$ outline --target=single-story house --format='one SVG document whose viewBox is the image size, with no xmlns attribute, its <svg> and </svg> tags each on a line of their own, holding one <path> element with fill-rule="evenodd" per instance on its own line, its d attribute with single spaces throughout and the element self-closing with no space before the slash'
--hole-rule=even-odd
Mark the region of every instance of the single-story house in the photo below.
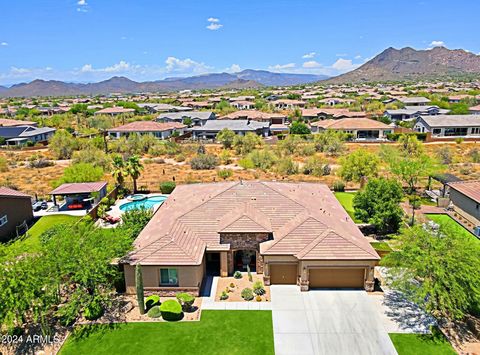
<svg viewBox="0 0 480 355">
<path fill-rule="evenodd" d="M 472 114 L 476 114 L 479 115 L 480 113 L 480 105 L 475 105 L 477 106 L 473 106 L 469 108 L 469 112 Z"/>
<path fill-rule="evenodd" d="M 182 106 L 189 107 L 195 109 L 203 109 L 212 107 L 212 103 L 205 101 L 186 101 L 182 103 Z"/>
<path fill-rule="evenodd" d="M 6 141 L 6 145 L 20 145 L 25 144 L 28 142 L 39 143 L 47 142 L 54 134 L 56 130 L 55 128 L 45 127 L 37 128 L 39 127 L 26 125 L 24 126 L 12 126 L 4 127 L 0 126 L 0 137 L 3 137 Z"/>
<path fill-rule="evenodd" d="M 192 109 L 191 107 L 175 106 L 175 105 L 160 103 L 139 103 L 138 106 L 145 109 L 146 110 L 151 113 L 168 112 L 176 112 L 191 111 Z"/>
<path fill-rule="evenodd" d="M 273 104 L 275 108 L 280 109 L 293 109 L 300 108 L 304 107 L 306 103 L 305 102 L 300 100 L 286 99 L 279 99 L 275 101 L 274 100 Z"/>
<path fill-rule="evenodd" d="M 389 109 L 384 112 L 385 116 L 394 121 L 406 121 L 415 119 L 423 115 L 435 115 L 446 114 L 451 111 L 445 109 L 441 109 L 437 106 L 433 105 L 434 106 L 405 106 L 405 108 L 399 109 Z"/>
<path fill-rule="evenodd" d="M 240 101 L 253 101 L 255 100 L 255 96 L 251 95 L 245 95 L 241 96 L 238 96 L 229 98 L 230 103 L 231 102 Z"/>
<path fill-rule="evenodd" d="M 173 122 L 169 122 L 141 121 L 136 121 L 115 128 L 109 129 L 108 132 L 109 136 L 113 138 L 119 138 L 123 136 L 128 136 L 132 134 L 143 135 L 152 135 L 156 138 L 162 139 L 166 139 L 172 136 L 176 132 L 180 135 L 184 135 L 186 131 L 187 126 L 182 123 Z"/>
<path fill-rule="evenodd" d="M 226 115 L 218 118 L 220 120 L 230 119 L 231 120 L 236 120 L 240 119 L 245 120 L 251 120 L 261 122 L 268 122 L 270 125 L 270 132 L 274 134 L 279 133 L 288 133 L 289 128 L 286 124 L 287 117 L 283 114 L 279 113 L 269 113 L 260 111 L 252 110 L 241 110 Z"/>
<path fill-rule="evenodd" d="M 130 109 L 121 107 L 108 107 L 95 112 L 94 115 L 109 115 L 114 116 L 124 114 L 132 114 L 136 111 L 134 109 Z"/>
<path fill-rule="evenodd" d="M 49 193 L 53 198 L 54 205 L 61 211 L 76 210 L 87 210 L 98 204 L 101 200 L 101 199 L 107 195 L 107 182 L 100 181 L 98 182 L 72 183 L 65 183 L 59 186 Z M 57 197 L 59 196 L 63 197 L 63 204 L 59 206 L 57 203 Z"/>
<path fill-rule="evenodd" d="M 330 119 L 353 118 L 366 117 L 366 112 L 358 112 L 350 111 L 347 109 L 342 108 L 338 109 L 332 108 L 310 108 L 308 109 L 302 109 L 302 118 L 307 121 L 318 120 Z"/>
<path fill-rule="evenodd" d="M 441 138 L 480 138 L 480 115 L 437 115 L 435 116 L 420 116 L 417 121 L 414 127 L 415 130 L 422 133 L 431 133 L 432 137 Z"/>
<path fill-rule="evenodd" d="M 427 98 L 423 97 L 402 97 L 396 99 L 401 102 L 407 106 L 424 106 L 429 104 L 430 102 L 431 101 Z"/>
<path fill-rule="evenodd" d="M 193 184 L 178 186 L 158 210 L 134 242 L 134 250 L 122 259 L 127 293 L 135 293 L 135 265 L 142 264 L 144 290 L 169 295 L 182 291 L 198 295 L 205 275 L 212 274 L 225 277 L 237 271 L 244 271 L 249 267 L 251 271 L 263 275 L 265 285 L 286 284 L 298 285 L 303 292 L 313 288 L 360 288 L 373 292 L 374 282 L 374 267 L 381 259 L 325 184 L 250 181 Z"/>
<path fill-rule="evenodd" d="M 255 107 L 255 103 L 250 101 L 243 100 L 237 100 L 239 101 L 234 101 L 229 104 L 233 107 L 234 107 L 239 110 L 250 110 L 254 108 Z"/>
<path fill-rule="evenodd" d="M 173 122 L 184 123 L 185 119 L 190 119 L 193 123 L 194 126 L 201 126 L 205 125 L 207 121 L 216 119 L 215 113 L 211 111 L 190 111 L 188 112 L 168 112 L 160 114 L 156 119 L 157 122 Z"/>
<path fill-rule="evenodd" d="M 270 131 L 269 126 L 271 125 L 267 122 L 260 122 L 252 120 L 227 120 L 224 119 L 220 120 L 212 120 L 208 121 L 202 126 L 197 126 L 187 129 L 192 132 L 192 136 L 195 140 L 197 138 L 206 139 L 210 139 L 215 138 L 220 131 L 225 128 L 229 129 L 240 135 L 244 135 L 249 132 L 251 132 L 265 137 L 269 135 Z"/>
<path fill-rule="evenodd" d="M 24 233 L 27 225 L 33 219 L 32 200 L 31 196 L 16 190 L 5 187 L 0 187 L 0 241 L 5 242 L 11 238 Z"/>
<path fill-rule="evenodd" d="M 459 181 L 457 182 L 452 182 L 448 183 L 450 200 L 453 204 L 456 211 L 465 218 L 469 220 L 475 226 L 480 226 L 480 181 Z"/>
<path fill-rule="evenodd" d="M 310 125 L 312 133 L 318 133 L 329 129 L 341 131 L 352 134 L 355 140 L 386 140 L 388 134 L 393 132 L 393 128 L 390 126 L 379 121 L 360 117 L 358 118 L 346 118 L 335 120 L 329 119 L 313 122 Z"/>
</svg>

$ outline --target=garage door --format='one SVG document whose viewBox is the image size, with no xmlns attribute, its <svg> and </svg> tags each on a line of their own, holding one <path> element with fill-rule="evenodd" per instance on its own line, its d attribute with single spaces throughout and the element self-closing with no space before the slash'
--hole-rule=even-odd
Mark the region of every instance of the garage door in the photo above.
<svg viewBox="0 0 480 355">
<path fill-rule="evenodd" d="M 270 284 L 296 284 L 297 278 L 297 271 L 298 267 L 297 264 L 269 264 L 270 270 Z"/>
<path fill-rule="evenodd" d="M 321 268 L 317 269 L 309 269 L 309 284 L 310 288 L 364 288 L 364 279 L 365 269 L 362 268 L 358 269 L 351 268 L 335 269 L 326 269 Z"/>
</svg>

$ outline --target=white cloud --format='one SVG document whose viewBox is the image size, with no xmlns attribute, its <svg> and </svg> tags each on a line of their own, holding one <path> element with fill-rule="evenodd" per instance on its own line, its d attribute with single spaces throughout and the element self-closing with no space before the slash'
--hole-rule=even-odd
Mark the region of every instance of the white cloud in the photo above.
<svg viewBox="0 0 480 355">
<path fill-rule="evenodd" d="M 442 41 L 435 40 L 431 42 L 429 46 L 432 48 L 435 47 L 445 46 L 445 43 Z"/>
<path fill-rule="evenodd" d="M 236 64 L 232 64 L 232 65 L 224 70 L 225 72 L 232 73 L 240 72 L 242 70 L 240 66 L 241 65 Z"/>
<path fill-rule="evenodd" d="M 89 11 L 84 7 L 79 7 L 78 9 L 77 7 L 77 12 L 80 12 L 85 13 Z"/>
<path fill-rule="evenodd" d="M 209 18 L 208 17 L 207 22 L 209 22 L 209 25 L 206 26 L 206 28 L 213 31 L 218 30 L 224 26 L 221 24 L 220 23 L 220 19 L 212 17 Z"/>
<path fill-rule="evenodd" d="M 271 66 L 268 67 L 269 70 L 274 71 L 281 72 L 286 70 L 295 68 L 296 67 L 295 63 L 288 63 L 286 64 L 278 64 Z"/>
<path fill-rule="evenodd" d="M 303 68 L 318 68 L 322 66 L 321 64 L 317 62 L 312 60 L 313 61 L 308 61 L 303 63 Z"/>
<path fill-rule="evenodd" d="M 131 69 L 140 68 L 140 66 L 133 66 L 129 63 L 125 61 L 121 60 L 120 62 L 103 68 L 95 68 L 90 64 L 84 64 L 80 70 L 83 73 L 95 73 L 93 72 L 102 73 L 118 73 L 127 72 Z"/>
<path fill-rule="evenodd" d="M 331 67 L 339 72 L 346 72 L 354 69 L 358 67 L 360 65 L 356 64 L 354 64 L 353 65 L 352 60 L 348 59 L 339 58 Z"/>
<path fill-rule="evenodd" d="M 1 42 L 0 45 L 3 46 L 8 46 L 8 43 L 6 42 Z"/>
<path fill-rule="evenodd" d="M 362 58 L 362 56 L 360 55 L 358 55 L 354 57 L 354 59 L 358 59 L 357 60 Z"/>
<path fill-rule="evenodd" d="M 214 68 L 208 66 L 203 63 L 197 62 L 189 58 L 183 59 L 179 59 L 172 56 L 167 58 L 165 62 L 166 66 L 165 68 L 168 73 L 174 72 L 181 73 L 193 73 L 197 74 L 201 73 L 205 73 Z"/>
<path fill-rule="evenodd" d="M 82 13 L 88 12 L 88 4 L 86 0 L 78 0 L 77 3 L 78 7 L 77 8 L 77 12 L 84 12 Z"/>
<path fill-rule="evenodd" d="M 307 59 L 309 59 L 315 57 L 316 53 L 317 52 L 311 52 L 309 53 L 308 53 L 302 56 L 302 58 Z"/>
<path fill-rule="evenodd" d="M 217 30 L 223 27 L 223 25 L 218 23 L 210 23 L 206 28 L 213 31 Z"/>
<path fill-rule="evenodd" d="M 85 6 L 88 5 L 86 1 L 87 0 L 78 0 L 77 5 L 81 6 Z"/>
</svg>

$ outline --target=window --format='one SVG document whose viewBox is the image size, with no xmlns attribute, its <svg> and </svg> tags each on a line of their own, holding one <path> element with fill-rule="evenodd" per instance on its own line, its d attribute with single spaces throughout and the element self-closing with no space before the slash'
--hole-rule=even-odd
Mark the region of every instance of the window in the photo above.
<svg viewBox="0 0 480 355">
<path fill-rule="evenodd" d="M 433 134 L 437 135 L 441 134 L 441 129 L 439 128 L 434 128 L 433 130 Z"/>
<path fill-rule="evenodd" d="M 472 129 L 472 134 L 473 134 L 475 135 L 480 134 L 480 127 L 475 127 L 473 128 Z"/>
<path fill-rule="evenodd" d="M 466 136 L 467 134 L 468 128 L 466 127 L 460 127 L 456 128 L 446 128 L 445 131 L 445 136 Z"/>
<path fill-rule="evenodd" d="M 174 286 L 178 285 L 177 269 L 160 269 L 160 285 L 165 285 Z"/>
<path fill-rule="evenodd" d="M 3 215 L 5 216 L 0 217 L 0 227 L 5 225 L 9 222 L 8 221 L 7 215 Z"/>
</svg>

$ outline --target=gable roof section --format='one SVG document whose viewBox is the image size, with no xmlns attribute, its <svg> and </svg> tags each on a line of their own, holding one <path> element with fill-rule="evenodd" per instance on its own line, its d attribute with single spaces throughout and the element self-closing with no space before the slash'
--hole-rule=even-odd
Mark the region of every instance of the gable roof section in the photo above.
<svg viewBox="0 0 480 355">
<path fill-rule="evenodd" d="M 26 198 L 30 199 L 32 197 L 20 191 L 19 191 L 5 187 L 0 187 L 0 197 L 15 198 Z"/>
</svg>

